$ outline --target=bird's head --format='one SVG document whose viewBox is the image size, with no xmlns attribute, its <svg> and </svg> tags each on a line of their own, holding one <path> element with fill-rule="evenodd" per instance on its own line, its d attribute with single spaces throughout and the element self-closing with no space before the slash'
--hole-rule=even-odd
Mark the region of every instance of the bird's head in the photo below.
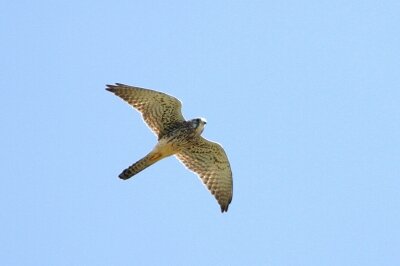
<svg viewBox="0 0 400 266">
<path fill-rule="evenodd" d="M 197 133 L 200 135 L 202 133 L 207 122 L 206 121 L 204 118 L 194 118 L 196 119 L 192 119 L 191 121 L 193 128 L 195 128 Z"/>
</svg>

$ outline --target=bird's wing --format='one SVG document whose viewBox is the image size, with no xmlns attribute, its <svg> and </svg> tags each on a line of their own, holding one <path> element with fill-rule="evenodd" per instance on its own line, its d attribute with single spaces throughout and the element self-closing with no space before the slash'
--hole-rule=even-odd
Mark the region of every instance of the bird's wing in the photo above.
<svg viewBox="0 0 400 266">
<path fill-rule="evenodd" d="M 181 112 L 181 102 L 177 99 L 167 94 L 147 89 L 125 85 L 124 84 L 116 83 L 116 85 L 107 85 L 106 91 L 107 90 L 118 96 L 138 110 L 141 113 L 144 120 L 156 135 L 160 138 L 169 128 L 173 127 L 175 123 L 184 121 L 184 118 Z"/>
<path fill-rule="evenodd" d="M 200 136 L 196 140 L 191 147 L 186 148 L 178 152 L 176 156 L 187 168 L 198 174 L 198 175 L 204 184 L 215 197 L 221 207 L 222 212 L 227 211 L 232 198 L 233 188 L 232 173 L 227 156 L 222 146 L 217 143 L 211 142 Z"/>
</svg>

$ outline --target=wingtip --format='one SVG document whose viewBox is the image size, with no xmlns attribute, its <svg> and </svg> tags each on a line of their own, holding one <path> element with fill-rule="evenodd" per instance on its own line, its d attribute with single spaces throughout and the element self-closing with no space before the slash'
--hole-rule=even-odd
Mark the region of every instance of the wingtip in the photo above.
<svg viewBox="0 0 400 266">
<path fill-rule="evenodd" d="M 119 87 L 127 87 L 129 86 L 121 83 L 116 83 L 114 84 L 106 84 L 106 90 L 111 92 L 115 92 L 118 86 Z"/>
<path fill-rule="evenodd" d="M 113 92 L 115 87 L 115 85 L 106 84 L 106 88 L 104 88 L 108 91 Z"/>
<path fill-rule="evenodd" d="M 230 206 L 221 206 L 221 213 L 227 212 L 228 211 L 228 207 Z"/>
</svg>

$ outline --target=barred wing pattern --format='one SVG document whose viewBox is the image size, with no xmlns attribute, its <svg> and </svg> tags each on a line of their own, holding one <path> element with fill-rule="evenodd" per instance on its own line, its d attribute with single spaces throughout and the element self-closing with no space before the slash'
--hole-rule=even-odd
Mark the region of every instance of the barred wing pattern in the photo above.
<svg viewBox="0 0 400 266">
<path fill-rule="evenodd" d="M 143 88 L 130 86 L 118 83 L 115 85 L 107 85 L 107 90 L 118 96 L 138 110 L 141 113 L 144 120 L 152 130 L 159 138 L 171 128 L 177 122 L 183 122 L 184 118 L 181 112 L 181 102 L 177 99 L 167 94 Z"/>
<path fill-rule="evenodd" d="M 233 185 L 231 168 L 226 154 L 223 148 L 219 144 L 207 140 L 200 136 L 197 141 L 193 143 L 193 145 L 178 152 L 176 156 L 186 167 L 199 175 L 199 177 L 216 199 L 221 207 L 221 212 L 226 212 L 232 199 Z"/>
</svg>

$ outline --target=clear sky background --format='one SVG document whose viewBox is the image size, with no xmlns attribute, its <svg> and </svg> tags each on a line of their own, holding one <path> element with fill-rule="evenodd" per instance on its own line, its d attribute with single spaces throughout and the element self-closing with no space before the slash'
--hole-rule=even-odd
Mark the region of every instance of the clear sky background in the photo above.
<svg viewBox="0 0 400 266">
<path fill-rule="evenodd" d="M 400 6 L 399 1 L 319 1 L 3 1 L 0 5 L 1 58 L 0 63 L 1 180 L 0 193 L 0 265 L 400 265 Z M 194 174 L 188 171 L 173 157 L 165 159 L 128 181 L 119 180 L 117 176 L 125 168 L 146 154 L 157 141 L 136 111 L 105 89 L 105 85 L 115 81 L 159 90 L 180 98 L 185 118 L 204 117 L 209 121 L 203 135 L 207 138 L 221 143 L 226 149 L 234 173 L 234 196 L 228 212 L 222 214 L 215 200 Z"/>
</svg>

